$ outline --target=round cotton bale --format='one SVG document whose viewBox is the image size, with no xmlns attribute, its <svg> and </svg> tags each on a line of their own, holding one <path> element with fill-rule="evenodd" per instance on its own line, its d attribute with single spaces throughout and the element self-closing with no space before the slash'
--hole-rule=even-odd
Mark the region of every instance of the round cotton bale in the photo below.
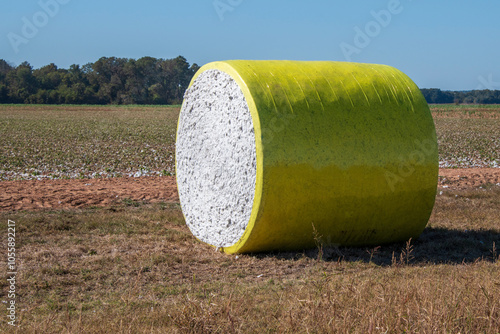
<svg viewBox="0 0 500 334">
<path fill-rule="evenodd" d="M 433 208 L 437 186 L 438 164 L 437 141 L 433 120 L 428 106 L 418 87 L 403 72 L 389 66 L 340 62 L 261 61 L 234 60 L 207 64 L 197 72 L 185 94 L 179 118 L 176 147 L 176 175 L 181 206 L 187 224 L 193 234 L 200 240 L 230 253 L 312 248 L 318 243 L 326 245 L 375 245 L 417 238 L 424 229 Z"/>
</svg>

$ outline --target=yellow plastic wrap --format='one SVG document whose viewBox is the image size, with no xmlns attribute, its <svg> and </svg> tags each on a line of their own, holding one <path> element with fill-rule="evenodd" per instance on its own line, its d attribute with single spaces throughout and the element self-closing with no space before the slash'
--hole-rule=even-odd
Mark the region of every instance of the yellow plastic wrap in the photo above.
<svg viewBox="0 0 500 334">
<path fill-rule="evenodd" d="M 340 62 L 258 61 L 235 60 L 207 64 L 198 71 L 192 82 L 204 71 L 215 69 L 228 73 L 239 85 L 248 103 L 255 131 L 257 165 L 254 201 L 250 219 L 243 235 L 234 245 L 222 249 L 228 253 L 256 252 L 260 251 L 302 249 L 316 246 L 317 242 L 338 245 L 376 245 L 418 237 L 427 223 L 434 204 L 437 185 L 438 167 L 437 142 L 433 120 L 428 106 L 418 87 L 403 73 L 391 66 Z"/>
</svg>

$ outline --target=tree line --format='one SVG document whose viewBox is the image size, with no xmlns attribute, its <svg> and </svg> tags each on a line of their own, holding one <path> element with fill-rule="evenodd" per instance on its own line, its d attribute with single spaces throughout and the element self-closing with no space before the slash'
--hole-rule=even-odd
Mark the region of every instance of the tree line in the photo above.
<svg viewBox="0 0 500 334">
<path fill-rule="evenodd" d="M 35 69 L 26 61 L 15 67 L 0 58 L 0 103 L 54 104 L 181 104 L 184 92 L 187 88 L 192 77 L 199 68 L 197 64 L 190 65 L 183 56 L 172 59 L 159 59 L 151 57 L 144 57 L 137 60 L 125 58 L 103 57 L 95 62 L 84 65 L 72 65 L 67 69 L 58 68 L 54 63 Z"/>
<path fill-rule="evenodd" d="M 93 63 L 89 63 L 82 66 L 74 64 L 67 69 L 58 68 L 54 63 L 35 69 L 26 61 L 16 67 L 11 65 L 6 61 L 0 58 L 0 103 L 53 104 L 180 104 L 191 79 L 199 68 L 197 64 L 190 65 L 184 57 L 179 56 L 173 59 L 159 59 L 151 57 L 144 57 L 137 60 L 127 58 L 103 57 Z M 428 103 L 500 104 L 500 90 L 444 91 L 437 89 L 420 89 Z"/>
<path fill-rule="evenodd" d="M 425 98 L 428 103 L 439 104 L 448 104 L 452 103 L 459 104 L 500 104 L 500 90 L 488 90 L 456 91 L 443 91 L 439 89 L 421 89 L 422 92 Z"/>
</svg>

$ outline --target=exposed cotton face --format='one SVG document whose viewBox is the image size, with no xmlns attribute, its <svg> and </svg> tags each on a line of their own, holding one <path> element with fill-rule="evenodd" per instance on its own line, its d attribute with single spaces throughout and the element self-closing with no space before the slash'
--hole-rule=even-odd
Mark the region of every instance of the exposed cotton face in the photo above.
<svg viewBox="0 0 500 334">
<path fill-rule="evenodd" d="M 176 156 L 178 191 L 187 225 L 195 236 L 202 241 L 218 247 L 227 247 L 236 243 L 242 236 L 250 219 L 254 198 L 256 179 L 256 149 L 254 129 L 250 111 L 242 91 L 234 79 L 226 73 L 219 70 L 207 70 L 200 75 L 186 92 L 180 115 L 177 133 Z"/>
</svg>

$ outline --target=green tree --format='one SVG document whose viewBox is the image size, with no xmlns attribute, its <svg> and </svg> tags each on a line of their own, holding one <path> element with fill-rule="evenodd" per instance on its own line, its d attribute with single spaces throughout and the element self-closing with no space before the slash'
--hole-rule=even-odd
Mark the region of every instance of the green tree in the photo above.
<svg viewBox="0 0 500 334">
<path fill-rule="evenodd" d="M 33 71 L 33 75 L 37 81 L 39 89 L 48 90 L 52 90 L 56 89 L 61 83 L 66 71 L 64 70 L 59 70 L 55 64 L 52 63 L 41 68 Z"/>
<path fill-rule="evenodd" d="M 69 69 L 60 69 L 53 63 L 34 70 L 29 63 L 25 62 L 16 67 L 12 66 L 4 60 L 0 60 L 0 103 L 50 103 L 59 104 L 64 103 L 111 104 L 163 104 L 180 103 L 192 77 L 199 68 L 197 64 L 190 65 L 184 57 L 180 56 L 173 59 L 159 59 L 152 57 L 143 57 L 137 60 L 113 57 L 103 57 L 93 63 L 89 63 L 82 66 L 75 64 L 71 65 Z"/>
<path fill-rule="evenodd" d="M 30 95 L 35 94 L 37 89 L 37 83 L 36 79 L 33 74 L 33 70 L 31 66 L 28 62 L 23 62 L 17 67 L 13 70 L 8 73 L 7 76 L 8 95 L 10 100 L 15 103 L 29 103 L 29 99 Z"/>
<path fill-rule="evenodd" d="M 9 72 L 10 72 L 15 68 L 6 61 L 0 58 L 0 103 L 9 103 L 8 88 L 6 79 Z"/>
</svg>

